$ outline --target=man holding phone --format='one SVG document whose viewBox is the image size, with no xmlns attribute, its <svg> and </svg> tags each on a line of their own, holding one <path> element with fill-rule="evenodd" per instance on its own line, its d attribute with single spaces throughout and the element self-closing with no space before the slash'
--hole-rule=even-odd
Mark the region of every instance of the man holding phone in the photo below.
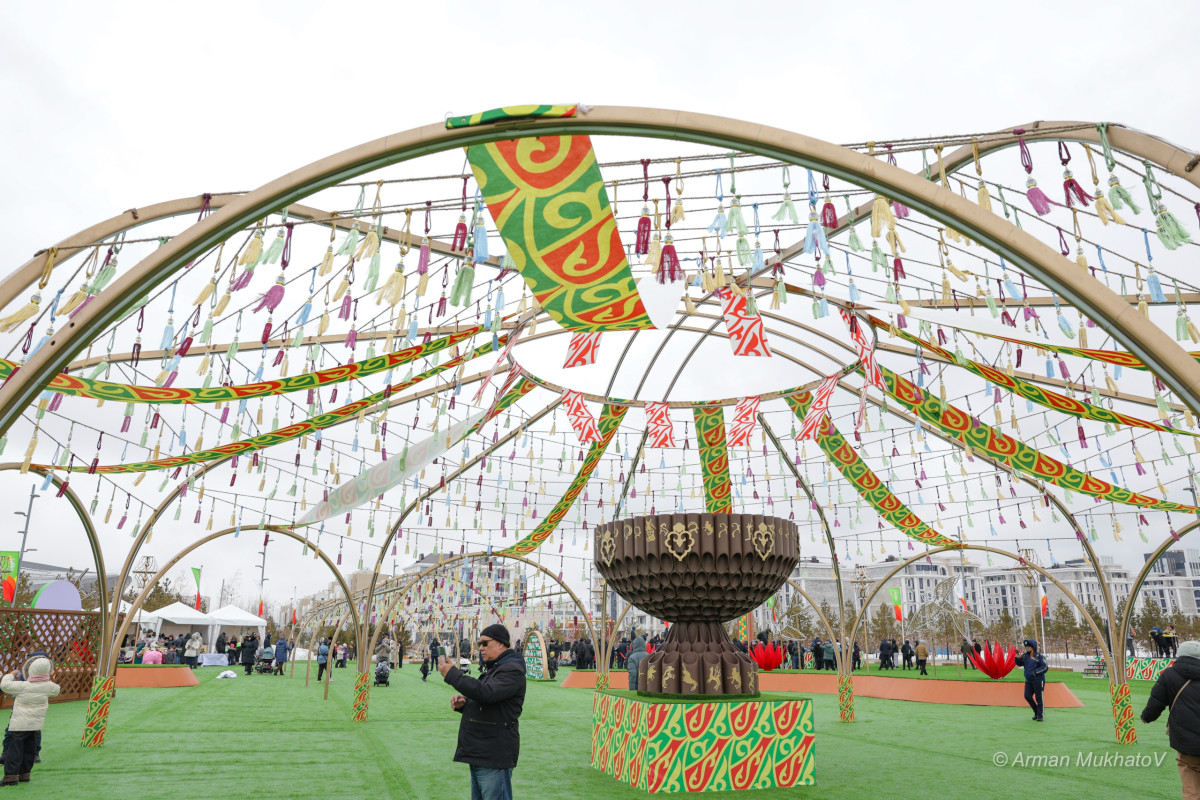
<svg viewBox="0 0 1200 800">
<path fill-rule="evenodd" d="M 520 740 L 518 721 L 522 711 L 526 688 L 525 662 L 511 647 L 509 631 L 503 625 L 493 624 L 483 630 L 477 642 L 484 670 L 479 680 L 466 675 L 446 657 L 444 649 L 439 652 L 437 667 L 445 682 L 459 691 L 449 700 L 452 710 L 462 715 L 454 761 L 468 764 L 470 768 L 472 800 L 512 800 L 511 776 L 518 760 Z"/>
</svg>

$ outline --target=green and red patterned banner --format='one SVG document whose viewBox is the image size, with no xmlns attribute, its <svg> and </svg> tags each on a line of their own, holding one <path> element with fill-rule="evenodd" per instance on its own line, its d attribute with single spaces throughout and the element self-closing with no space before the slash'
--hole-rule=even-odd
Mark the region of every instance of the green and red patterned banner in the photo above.
<svg viewBox="0 0 1200 800">
<path fill-rule="evenodd" d="M 926 524 L 897 497 L 864 462 L 856 451 L 834 426 L 830 418 L 826 415 L 818 432 L 817 444 L 834 463 L 842 474 L 868 503 L 895 528 L 906 535 L 931 547 L 958 545 L 956 540 L 948 538 Z M 812 394 L 806 391 L 795 395 L 791 395 L 784 398 L 798 419 L 803 420 L 812 401 Z"/>
<path fill-rule="evenodd" d="M 732 509 L 728 451 L 722 406 L 694 406 L 693 412 L 702 471 L 706 508 L 709 513 L 731 513 Z"/>
<path fill-rule="evenodd" d="M 358 722 L 366 722 L 368 718 L 368 706 L 371 677 L 369 672 L 363 672 L 358 674 L 354 688 L 353 711 L 353 721 Z"/>
<path fill-rule="evenodd" d="M 838 676 L 838 692 L 839 718 L 841 722 L 847 723 L 851 723 L 855 721 L 853 680 L 851 676 Z"/>
<path fill-rule="evenodd" d="M 513 120 L 536 118 L 568 118 L 576 116 L 577 104 L 569 105 L 522 105 L 497 108 L 469 115 L 447 117 L 445 125 L 447 130 Z"/>
<path fill-rule="evenodd" d="M 579 471 L 571 483 L 567 491 L 550 512 L 530 534 L 510 547 L 496 552 L 500 555 L 526 555 L 534 551 L 552 534 L 580 494 L 613 438 L 622 420 L 628 409 L 623 406 L 616 406 L 605 404 L 598 423 L 600 440 L 591 444 Z"/>
<path fill-rule="evenodd" d="M 511 139 L 467 148 L 468 158 L 487 205 L 512 260 L 543 309 L 562 327 L 575 331 L 601 331 L 647 329 L 654 327 L 644 308 L 622 246 L 616 222 L 589 136 L 549 136 Z"/>
<path fill-rule="evenodd" d="M 1137 740 L 1134 712 L 1131 703 L 1129 683 L 1116 684 L 1110 682 L 1110 694 L 1114 719 L 1114 729 L 1117 743 L 1123 745 L 1134 744 Z"/>
<path fill-rule="evenodd" d="M 1008 376 L 1005 372 L 975 361 L 957 357 L 955 353 L 894 327 L 875 317 L 870 317 L 871 323 L 877 327 L 889 328 L 891 333 L 907 340 L 1003 388 L 1037 404 L 1069 415 L 1113 424 L 1139 427 L 1168 433 L 1195 436 L 1199 434 L 1144 420 L 1106 409 L 1101 406 L 1083 403 L 1058 393 L 1043 389 L 1023 379 Z"/>
<path fill-rule="evenodd" d="M 591 754 L 593 767 L 621 782 L 652 794 L 778 788 L 816 784 L 814 715 L 811 700 L 655 703 L 632 699 L 600 691 L 593 694 L 593 732 Z"/>
<path fill-rule="evenodd" d="M 392 385 L 379 392 L 367 396 L 358 401 L 274 431 L 187 455 L 120 465 L 98 466 L 92 471 L 105 474 L 142 472 L 165 469 L 190 464 L 195 464 L 264 449 L 343 422 L 400 392 L 428 378 L 492 351 L 493 345 L 489 342 L 467 355 L 452 359 L 398 384 Z M 79 472 L 92 470 L 91 466 L 52 467 L 48 465 L 36 465 L 37 469 Z"/>
<path fill-rule="evenodd" d="M 519 372 L 519 367 L 513 366 L 518 370 L 517 374 L 519 378 L 514 386 L 502 395 L 481 419 L 466 432 L 459 440 L 465 439 L 476 432 L 485 424 L 536 388 L 537 384 Z"/>
<path fill-rule="evenodd" d="M 1166 511 L 1200 513 L 1200 507 L 1160 500 L 1118 487 L 1067 465 L 976 420 L 972 416 L 949 404 L 943 405 L 937 398 L 881 365 L 880 367 L 891 396 L 929 422 L 960 442 L 1029 475 L 1052 483 L 1060 487 L 1112 502 Z"/>
<path fill-rule="evenodd" d="M 115 676 L 94 676 L 93 680 L 92 689 L 85 716 L 85 726 L 82 737 L 81 744 L 85 747 L 99 747 L 104 743 L 111 700 L 115 693 Z"/>
<path fill-rule="evenodd" d="M 1176 659 L 1160 658 L 1136 658 L 1126 657 L 1125 666 L 1126 678 L 1152 681 L 1156 681 L 1163 670 L 1173 665 Z"/>
<path fill-rule="evenodd" d="M 1128 353 L 1055 345 L 1043 342 L 1031 342 L 999 335 L 974 331 L 979 335 L 1029 348 L 1095 360 L 1118 366 L 1142 370 L 1147 370 L 1146 364 L 1137 357 Z M 1200 352 L 1189 352 L 1190 357 L 1200 361 Z"/>
<path fill-rule="evenodd" d="M 62 373 L 55 376 L 46 388 L 56 393 L 118 402 L 180 404 L 228 402 L 282 394 L 334 385 L 353 379 L 362 379 L 447 350 L 481 332 L 483 326 L 474 326 L 446 337 L 349 364 L 281 379 L 240 385 L 203 388 L 176 388 L 122 384 L 79 377 Z M 0 381 L 6 380 L 16 367 L 16 362 L 0 359 Z M 499 338 L 501 344 L 507 341 L 507 334 Z"/>
</svg>

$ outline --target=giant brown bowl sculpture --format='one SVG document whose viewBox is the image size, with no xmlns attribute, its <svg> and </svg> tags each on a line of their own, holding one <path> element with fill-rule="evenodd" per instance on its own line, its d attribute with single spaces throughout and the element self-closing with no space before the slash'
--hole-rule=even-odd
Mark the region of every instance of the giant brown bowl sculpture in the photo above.
<svg viewBox="0 0 1200 800">
<path fill-rule="evenodd" d="M 641 663 L 638 687 L 640 692 L 674 694 L 757 694 L 757 666 L 731 642 L 722 624 L 757 608 L 782 586 L 797 564 L 799 554 L 796 524 L 779 518 L 752 514 L 656 514 L 598 525 L 594 534 L 594 560 L 599 571 L 621 597 L 649 614 L 671 623 L 664 645 Z"/>
</svg>

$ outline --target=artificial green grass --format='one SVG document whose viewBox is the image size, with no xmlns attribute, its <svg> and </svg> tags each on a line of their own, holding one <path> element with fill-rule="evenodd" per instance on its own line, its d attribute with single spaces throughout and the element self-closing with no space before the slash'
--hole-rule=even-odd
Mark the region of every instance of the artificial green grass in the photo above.
<svg viewBox="0 0 1200 800">
<path fill-rule="evenodd" d="M 315 680 L 305 689 L 303 661 L 292 678 L 263 675 L 214 680 L 222 668 L 200 668 L 199 687 L 119 690 L 112 704 L 107 743 L 97 750 L 79 747 L 86 702 L 55 704 L 49 708 L 42 757 L 21 797 L 163 797 L 182 785 L 203 797 L 228 794 L 231 787 L 248 787 L 269 798 L 455 798 L 469 796 L 468 767 L 452 762 L 459 717 L 448 709 L 452 690 L 434 673 L 426 684 L 412 665 L 392 672 L 390 688 L 372 688 L 368 723 L 350 721 L 354 669 L 335 670 L 327 702 Z M 855 724 L 839 724 L 836 695 L 811 694 L 815 716 L 817 785 L 800 789 L 756 791 L 752 799 L 874 797 L 882 784 L 908 787 L 907 794 L 963 793 L 975 800 L 1012 797 L 1031 792 L 1046 798 L 1178 797 L 1180 781 L 1161 723 L 1137 725 L 1141 740 L 1128 748 L 1115 745 L 1107 681 L 1068 675 L 1065 681 L 1086 707 L 1046 711 L 1046 723 L 1033 723 L 1026 708 L 967 707 L 857 698 Z M 646 798 L 646 794 L 616 782 L 590 767 L 591 691 L 565 691 L 556 684 L 530 681 L 522 721 L 522 753 L 512 780 L 516 797 Z M 1090 768 L 1076 765 L 1077 754 L 1146 756 L 1153 766 Z M 1069 766 L 1011 766 L 1017 756 L 1070 756 Z M 1143 708 L 1152 683 L 1131 683 L 1135 714 Z M 999 768 L 992 761 L 997 752 L 1011 763 Z"/>
</svg>

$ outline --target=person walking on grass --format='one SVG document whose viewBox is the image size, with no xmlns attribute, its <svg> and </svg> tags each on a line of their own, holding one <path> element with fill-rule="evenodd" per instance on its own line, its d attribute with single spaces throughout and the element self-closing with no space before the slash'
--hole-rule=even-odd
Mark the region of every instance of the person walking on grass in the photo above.
<svg viewBox="0 0 1200 800">
<path fill-rule="evenodd" d="M 322 639 L 317 652 L 317 660 L 318 668 L 317 683 L 320 683 L 325 672 L 329 667 L 329 639 Z"/>
<path fill-rule="evenodd" d="M 430 671 L 430 659 L 428 655 L 425 655 L 422 662 L 420 669 L 422 676 L 422 682 L 427 682 L 427 677 Z"/>
<path fill-rule="evenodd" d="M 450 708 L 461 715 L 457 746 L 453 761 L 470 765 L 471 800 L 512 800 L 511 776 L 518 761 L 520 745 L 519 718 L 522 712 L 527 685 L 524 660 L 511 648 L 511 639 L 507 628 L 498 623 L 486 627 L 479 636 L 478 645 L 484 659 L 484 672 L 478 679 L 465 675 L 445 655 L 439 658 L 437 667 L 445 682 L 458 691 L 450 700 Z"/>
<path fill-rule="evenodd" d="M 914 650 L 917 667 L 920 671 L 920 675 L 927 676 L 926 666 L 929 655 L 929 650 L 927 646 L 918 640 L 913 640 L 917 642 Z"/>
<path fill-rule="evenodd" d="M 42 730 L 50 698 L 57 696 L 61 690 L 60 686 L 50 680 L 53 665 L 43 652 L 35 652 L 26 659 L 19 680 L 16 673 L 9 673 L 0 680 L 0 690 L 14 698 L 12 712 L 4 744 L 4 773 L 0 787 L 10 787 L 22 782 L 30 782 L 33 765 L 37 762 Z"/>
<path fill-rule="evenodd" d="M 1030 638 L 1023 641 L 1025 653 L 1015 658 L 1015 665 L 1023 667 L 1026 681 L 1024 697 L 1034 712 L 1033 721 L 1039 722 L 1043 721 L 1045 676 L 1048 671 L 1048 667 L 1044 658 L 1038 651 L 1038 643 Z"/>
<path fill-rule="evenodd" d="M 962 656 L 964 668 L 974 668 L 970 657 L 975 653 L 971 645 L 964 636 L 960 648 L 960 652 Z"/>
<path fill-rule="evenodd" d="M 274 649 L 274 654 L 275 664 L 273 674 L 279 675 L 283 675 L 285 666 L 287 662 L 290 648 L 288 643 L 282 636 L 276 643 Z"/>
<path fill-rule="evenodd" d="M 1185 641 L 1178 645 L 1177 659 L 1173 665 L 1163 670 L 1152 688 L 1146 706 L 1141 713 L 1141 720 L 1147 724 L 1157 720 L 1165 708 L 1168 712 L 1166 729 L 1171 747 L 1177 751 L 1177 762 L 1181 778 L 1183 799 L 1200 798 L 1200 641 Z M 1197 686 L 1190 686 L 1195 681 Z"/>
</svg>

